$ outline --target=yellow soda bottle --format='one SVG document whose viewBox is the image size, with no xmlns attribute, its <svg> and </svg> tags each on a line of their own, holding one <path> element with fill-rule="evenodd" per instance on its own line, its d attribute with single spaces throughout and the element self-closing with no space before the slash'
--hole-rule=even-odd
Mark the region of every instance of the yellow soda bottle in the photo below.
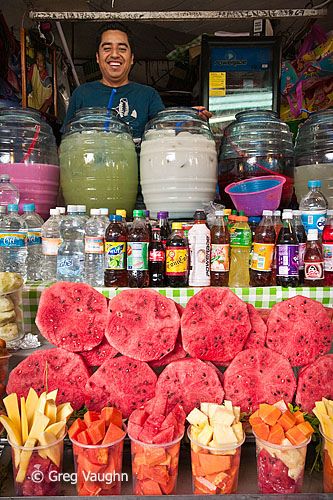
<svg viewBox="0 0 333 500">
<path fill-rule="evenodd" d="M 231 250 L 230 257 L 229 287 L 248 287 L 250 282 L 249 267 L 249 263 L 252 240 L 252 235 L 251 230 L 248 224 L 248 218 L 244 216 L 236 216 L 235 222 L 230 230 L 230 246 Z"/>
</svg>

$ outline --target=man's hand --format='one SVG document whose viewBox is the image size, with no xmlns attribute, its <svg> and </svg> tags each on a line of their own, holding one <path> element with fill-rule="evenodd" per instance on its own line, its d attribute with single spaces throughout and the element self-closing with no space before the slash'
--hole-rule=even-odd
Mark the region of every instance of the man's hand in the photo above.
<svg viewBox="0 0 333 500">
<path fill-rule="evenodd" d="M 208 119 L 212 117 L 212 113 L 207 110 L 204 106 L 194 106 L 194 110 L 195 109 L 199 111 L 199 116 L 207 121 L 208 121 Z"/>
</svg>

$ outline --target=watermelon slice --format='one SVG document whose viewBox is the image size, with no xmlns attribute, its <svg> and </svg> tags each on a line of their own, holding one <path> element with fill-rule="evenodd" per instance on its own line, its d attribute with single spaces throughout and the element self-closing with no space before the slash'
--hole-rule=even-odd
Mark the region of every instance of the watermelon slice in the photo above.
<svg viewBox="0 0 333 500">
<path fill-rule="evenodd" d="M 159 360 L 157 360 L 149 362 L 149 364 L 153 369 L 168 365 L 170 363 L 179 359 L 184 359 L 187 355 L 187 354 L 183 347 L 182 342 L 181 335 L 179 334 L 177 338 L 175 346 L 173 350 L 168 354 Z"/>
<path fill-rule="evenodd" d="M 268 331 L 266 341 L 267 347 L 281 354 L 287 358 L 293 366 L 303 366 L 312 362 L 319 356 L 326 354 L 330 349 L 333 336 L 333 326 L 323 305 L 316 301 L 300 295 L 274 305 L 267 322 Z"/>
<path fill-rule="evenodd" d="M 58 389 L 57 404 L 68 402 L 72 405 L 73 409 L 78 409 L 82 407 L 84 402 L 84 388 L 89 378 L 89 373 L 83 360 L 79 355 L 57 348 L 38 351 L 31 354 L 18 364 L 10 373 L 6 390 L 8 394 L 16 392 L 19 398 L 22 396 L 27 397 L 30 387 L 34 388 L 39 395 L 46 390 L 49 392 Z"/>
<path fill-rule="evenodd" d="M 224 363 L 232 360 L 237 353 L 241 351 L 247 339 L 251 329 L 251 324 L 246 304 L 227 288 L 205 288 L 199 292 L 189 300 L 181 319 L 181 326 L 183 345 L 184 348 L 192 357 L 217 362 Z"/>
<path fill-rule="evenodd" d="M 243 412 L 252 412 L 258 409 L 260 403 L 265 403 L 272 404 L 282 399 L 287 403 L 292 402 L 296 387 L 296 380 L 291 366 L 287 359 L 271 350 L 263 347 L 258 347 L 250 349 L 244 350 L 236 356 L 224 373 L 224 380 L 225 398 L 232 401 L 234 405 L 240 406 Z"/>
<path fill-rule="evenodd" d="M 106 325 L 107 311 L 107 301 L 105 297 L 89 285 L 81 283 L 58 282 L 42 292 L 39 303 L 36 319 L 36 324 L 41 333 L 48 341 L 57 346 L 72 352 L 88 351 L 101 343 L 103 339 Z"/>
<path fill-rule="evenodd" d="M 163 395 L 168 397 L 167 412 L 170 411 L 178 402 L 182 407 L 187 415 L 194 407 L 199 406 L 202 401 L 220 403 L 223 401 L 224 393 L 221 383 L 215 369 L 200 360 L 188 358 L 170 363 L 163 371 L 158 379 L 156 387 L 156 397 Z"/>
<path fill-rule="evenodd" d="M 251 325 L 251 330 L 249 335 L 244 346 L 244 349 L 248 349 L 258 347 L 265 347 L 265 342 L 267 331 L 267 327 L 264 321 L 259 313 L 255 307 L 251 304 L 247 304 L 248 311 L 250 319 Z"/>
<path fill-rule="evenodd" d="M 180 325 L 180 318 L 175 303 L 153 290 L 132 289 L 123 291 L 118 295 L 110 300 L 109 305 L 108 325 L 106 332 L 106 337 L 112 346 L 124 355 L 143 361 L 157 360 L 169 353 L 174 349 Z"/>
<path fill-rule="evenodd" d="M 121 356 L 116 358 L 108 358 L 87 381 L 85 389 L 85 403 L 89 410 L 99 411 L 106 406 L 114 406 L 122 412 L 124 418 L 128 417 L 132 411 L 139 407 L 154 396 L 157 377 L 148 364 L 125 356 Z"/>
<path fill-rule="evenodd" d="M 303 368 L 299 373 L 296 396 L 296 404 L 300 406 L 304 412 L 312 412 L 316 401 L 321 401 L 322 397 L 332 400 L 333 398 L 333 354 L 329 354 L 318 358 L 312 363 Z"/>
<path fill-rule="evenodd" d="M 105 337 L 100 344 L 89 351 L 84 351 L 80 352 L 80 356 L 81 355 L 88 366 L 91 367 L 101 366 L 106 359 L 115 357 L 119 352 L 111 346 Z"/>
</svg>

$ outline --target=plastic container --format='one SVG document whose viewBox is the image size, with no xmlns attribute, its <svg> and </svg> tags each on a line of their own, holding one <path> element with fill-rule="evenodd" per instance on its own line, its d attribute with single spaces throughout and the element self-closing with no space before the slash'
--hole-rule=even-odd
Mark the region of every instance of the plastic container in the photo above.
<svg viewBox="0 0 333 500">
<path fill-rule="evenodd" d="M 288 126 L 281 120 L 275 112 L 255 110 L 238 113 L 235 120 L 225 128 L 220 150 L 219 163 L 219 186 L 222 202 L 228 206 L 230 202 L 228 197 L 224 193 L 225 188 L 228 184 L 252 177 L 276 175 L 280 174 L 285 177 L 286 181 L 283 186 L 281 202 L 282 207 L 288 206 L 292 198 L 293 190 L 294 150 L 291 133 Z M 258 215 L 265 209 L 275 210 L 268 206 L 262 206 Z"/>
<path fill-rule="evenodd" d="M 282 494 L 286 495 L 294 493 L 301 493 L 302 489 L 307 447 L 308 443 L 310 442 L 311 438 L 306 442 L 297 446 L 289 445 L 285 446 L 281 445 L 277 445 L 261 440 L 256 436 L 256 442 L 257 469 L 258 489 L 260 494 Z"/>
<path fill-rule="evenodd" d="M 333 439 L 330 438 L 325 434 L 320 425 L 320 431 L 323 438 L 322 444 L 323 446 L 323 487 L 324 493 L 333 493 Z"/>
<path fill-rule="evenodd" d="M 214 448 L 200 444 L 191 437 L 191 426 L 189 426 L 187 432 L 189 438 L 191 443 L 191 454 L 192 476 L 193 493 L 198 495 L 229 494 L 233 494 L 237 493 L 239 469 L 241 452 L 241 447 L 245 439 L 245 433 L 243 440 L 236 445 L 225 445 L 218 448 Z"/>
<path fill-rule="evenodd" d="M 322 191 L 328 202 L 329 208 L 333 209 L 333 109 L 312 113 L 304 123 L 300 125 L 296 139 L 295 146 L 295 187 L 298 203 L 305 196 L 308 191 L 306 182 L 310 179 L 319 179 L 322 183 Z"/>
<path fill-rule="evenodd" d="M 10 176 L 7 174 L 2 174 L 0 177 L 0 206 L 5 206 L 5 207 L 9 204 L 19 204 L 19 192 L 16 186 L 10 182 Z"/>
<path fill-rule="evenodd" d="M 64 435 L 50 445 L 30 447 L 18 446 L 9 441 L 11 446 L 12 456 L 14 487 L 16 496 L 57 496 L 61 494 L 62 480 L 61 480 L 63 456 Z M 23 466 L 23 456 L 27 463 L 26 471 Z"/>
<path fill-rule="evenodd" d="M 287 182 L 285 178 L 278 176 L 265 176 L 267 177 L 255 178 L 251 178 L 235 183 L 230 184 L 225 188 L 225 192 L 229 195 L 237 210 L 243 210 L 247 216 L 258 216 L 262 214 L 263 210 L 276 210 L 280 204 L 283 186 Z"/>
<path fill-rule="evenodd" d="M 109 117 L 105 108 L 86 108 L 77 112 L 75 116 L 67 125 L 60 147 L 61 183 L 62 190 L 66 203 L 77 204 L 85 204 L 88 210 L 98 207 L 107 207 L 112 213 L 120 206 L 132 213 L 136 199 L 138 179 L 138 171 L 137 158 L 129 127 L 112 113 Z"/>
<path fill-rule="evenodd" d="M 175 494 L 177 485 L 180 445 L 183 435 L 169 443 L 157 444 L 147 444 L 139 441 L 133 438 L 129 435 L 131 442 L 132 476 L 133 478 L 133 495 L 170 495 Z"/>
<path fill-rule="evenodd" d="M 23 311 L 23 297 L 22 299 L 23 283 L 22 278 L 18 273 L 0 272 L 0 339 L 5 340 L 7 348 L 17 348 L 24 334 Z"/>
<path fill-rule="evenodd" d="M 77 479 L 76 488 L 78 496 L 96 496 L 121 495 L 121 484 L 123 480 L 127 480 L 127 474 L 123 475 L 122 470 L 123 447 L 125 435 L 112 443 L 102 445 L 84 445 L 72 439 L 74 462 Z"/>
<path fill-rule="evenodd" d="M 0 170 L 2 174 L 8 174 L 13 184 L 18 188 L 20 195 L 20 211 L 25 203 L 35 203 L 37 212 L 46 220 L 50 211 L 56 204 L 59 186 L 59 164 L 55 139 L 51 128 L 42 118 L 39 112 L 31 109 L 9 108 L 0 108 Z"/>
<path fill-rule="evenodd" d="M 200 118 L 197 111 L 192 108 L 180 107 L 178 108 L 168 108 L 158 113 L 146 126 L 141 146 L 140 165 L 142 191 L 147 209 L 151 212 L 152 217 L 156 217 L 158 211 L 168 211 L 170 218 L 191 218 L 197 207 L 214 200 L 217 180 L 217 153 L 214 139 L 207 122 Z"/>
</svg>

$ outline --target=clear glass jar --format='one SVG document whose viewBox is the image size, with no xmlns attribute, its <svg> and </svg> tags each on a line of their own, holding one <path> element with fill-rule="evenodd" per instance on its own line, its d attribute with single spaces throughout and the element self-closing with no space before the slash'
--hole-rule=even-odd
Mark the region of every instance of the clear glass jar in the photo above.
<svg viewBox="0 0 333 500">
<path fill-rule="evenodd" d="M 85 108 L 76 113 L 75 117 L 68 123 L 60 146 L 61 186 L 66 204 L 85 204 L 88 210 L 101 206 L 106 207 L 113 213 L 121 205 L 128 213 L 133 210 L 137 194 L 138 174 L 137 156 L 129 127 L 123 122 L 119 120 L 114 112 L 109 115 L 105 108 Z"/>
<path fill-rule="evenodd" d="M 298 202 L 307 194 L 308 190 L 307 181 L 315 179 L 321 180 L 321 190 L 328 202 L 329 209 L 333 209 L 333 109 L 312 113 L 305 122 L 300 125 L 296 139 L 295 146 L 295 186 Z"/>
<path fill-rule="evenodd" d="M 294 151 L 291 132 L 286 124 L 280 120 L 276 112 L 255 110 L 238 113 L 235 121 L 225 128 L 220 150 L 219 163 L 219 186 L 221 198 L 226 205 L 230 207 L 230 197 L 223 191 L 227 185 L 250 177 L 257 176 L 282 174 L 286 177 L 281 200 L 281 207 L 287 207 L 291 200 L 293 192 L 294 162 Z"/>
<path fill-rule="evenodd" d="M 20 210 L 24 204 L 35 203 L 37 212 L 44 218 L 48 218 L 49 210 L 56 205 L 59 186 L 59 164 L 56 143 L 51 127 L 45 122 L 39 112 L 31 109 L 9 108 L 0 108 L 0 173 L 9 175 L 12 183 L 19 189 L 20 197 Z"/>
<path fill-rule="evenodd" d="M 158 113 L 146 126 L 141 146 L 140 163 L 141 183 L 145 204 L 154 218 L 158 211 L 168 211 L 171 218 L 191 218 L 196 209 L 202 206 L 202 203 L 214 200 L 217 180 L 217 155 L 215 141 L 207 122 L 200 118 L 197 111 L 193 108 L 179 107 L 181 108 L 168 108 Z"/>
</svg>

